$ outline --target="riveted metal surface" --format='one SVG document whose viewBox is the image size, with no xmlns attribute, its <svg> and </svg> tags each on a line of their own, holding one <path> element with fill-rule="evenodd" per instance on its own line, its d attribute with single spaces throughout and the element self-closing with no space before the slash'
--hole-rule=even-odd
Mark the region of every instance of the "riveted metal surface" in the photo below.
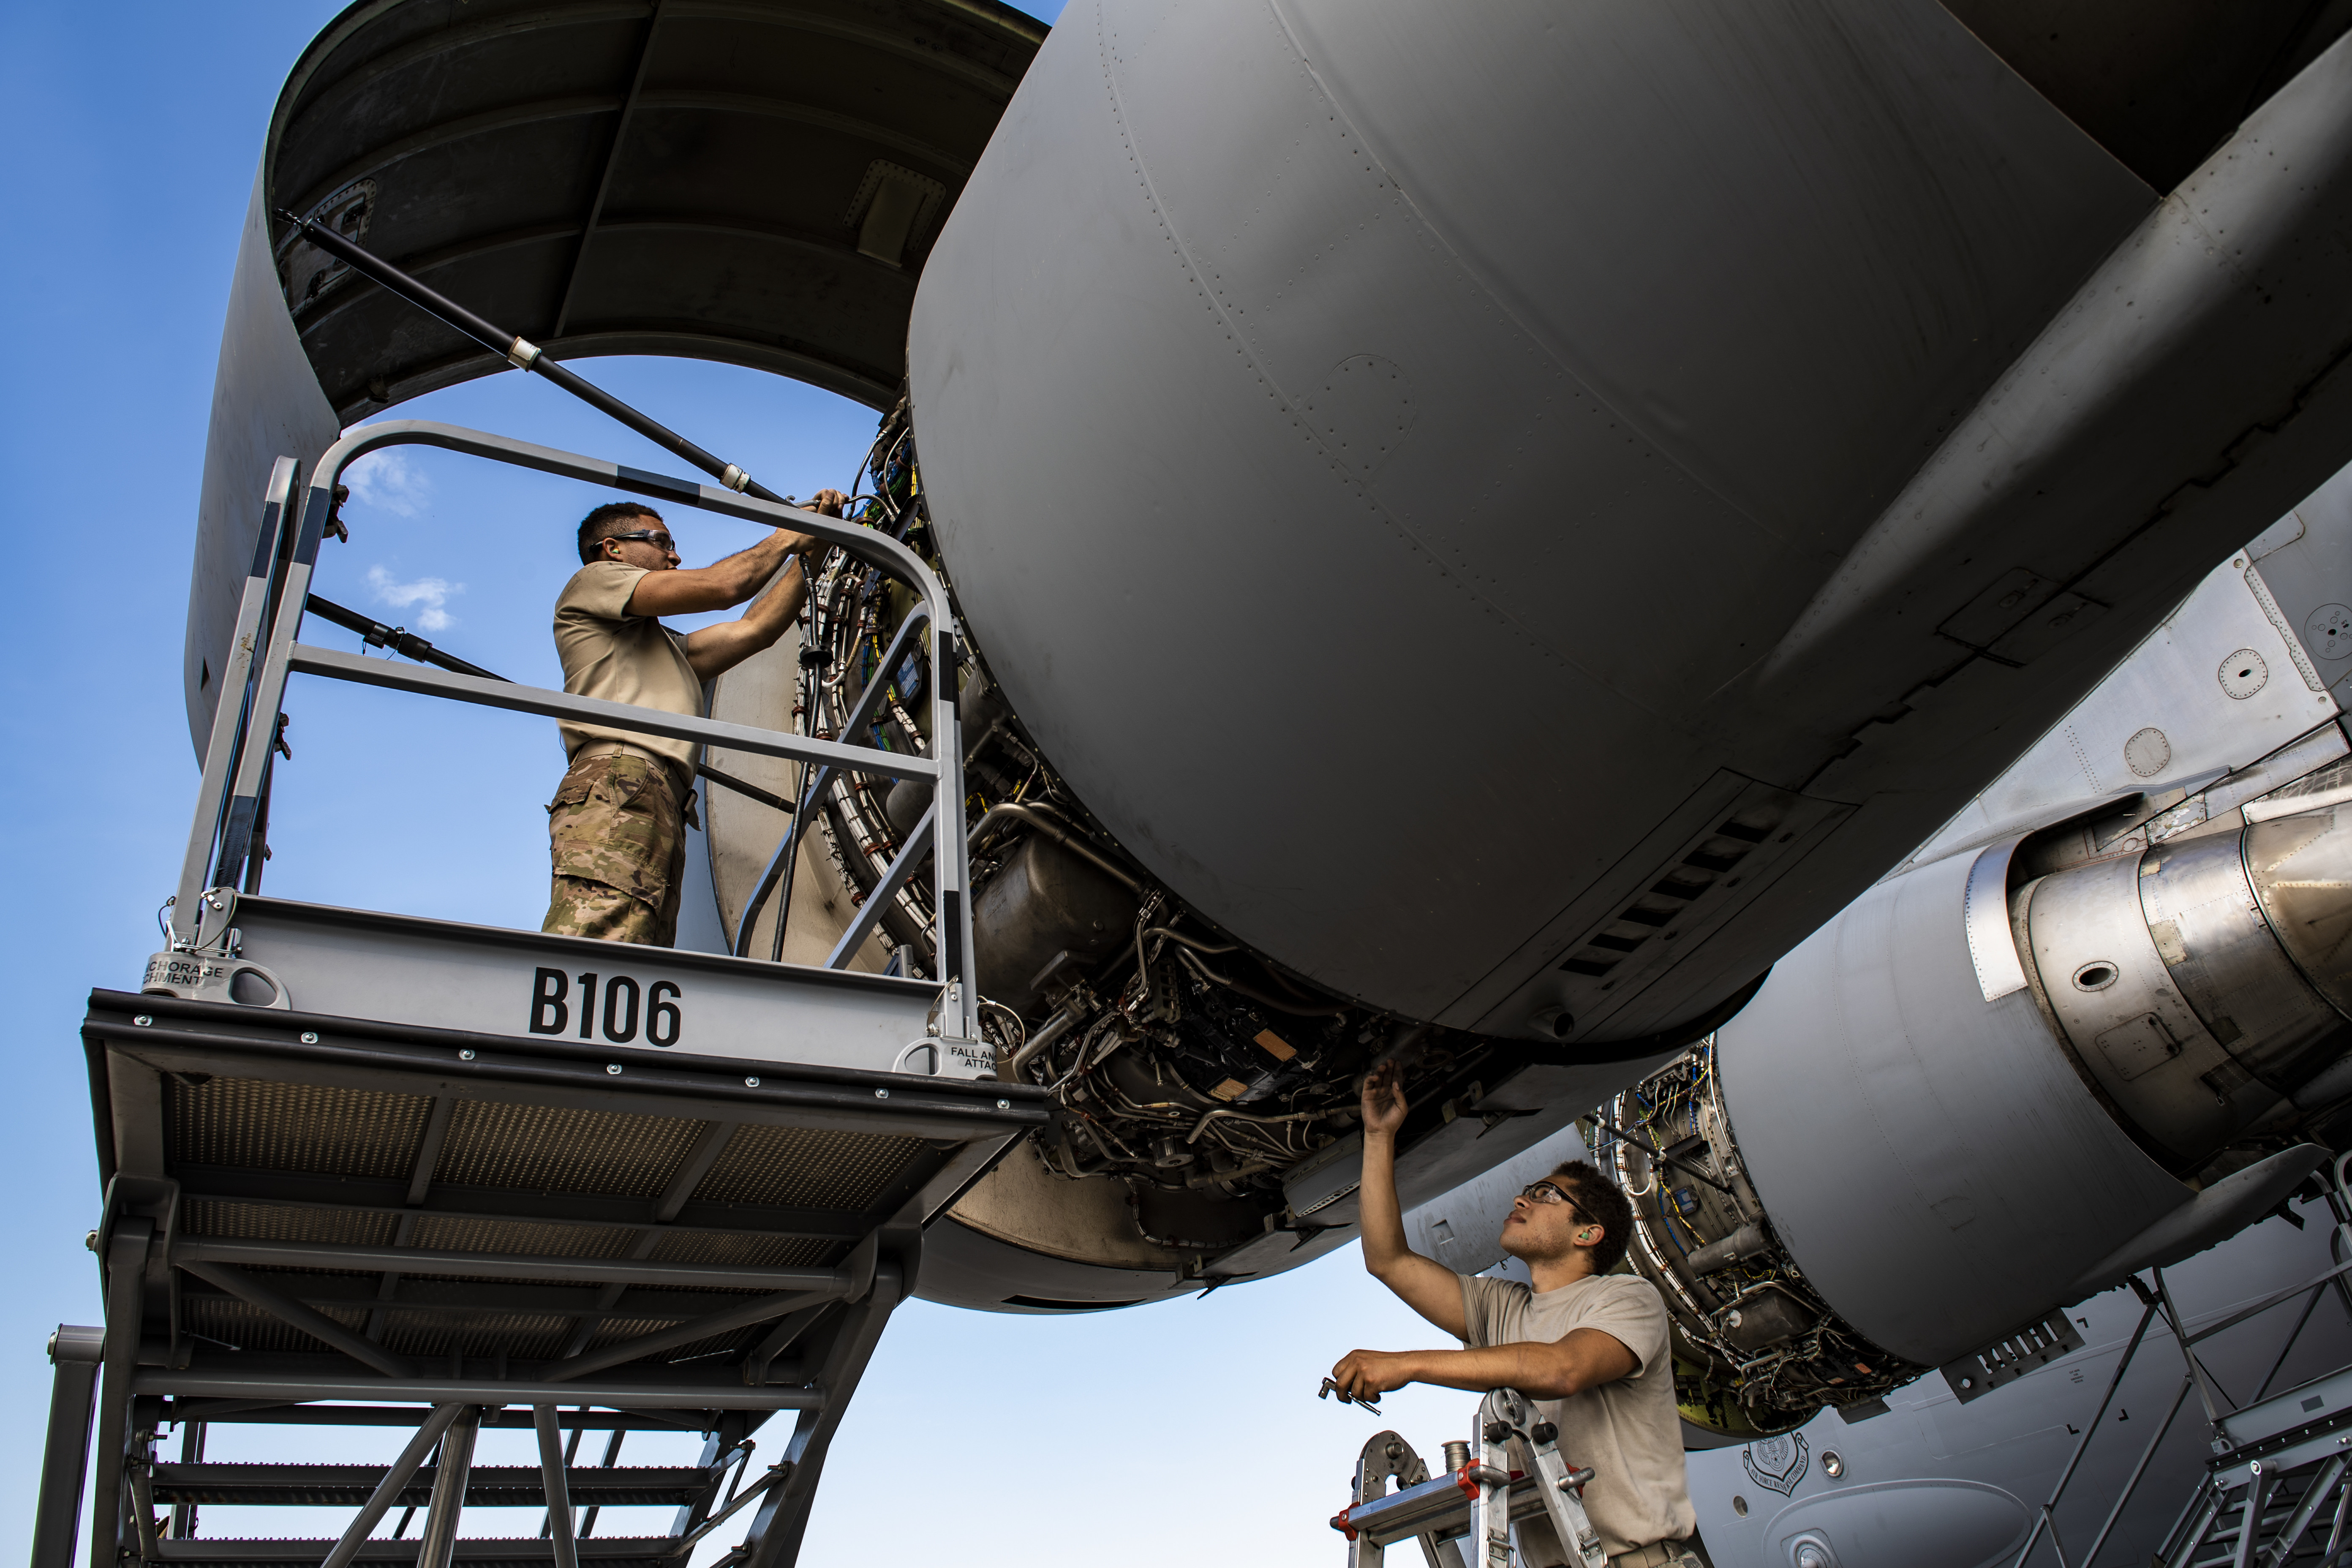
<svg viewBox="0 0 2352 1568">
<path fill-rule="evenodd" d="M 2041 991 L 2079 1060 L 2126 1116 L 2179 1160 L 2200 1162 L 2238 1131 L 2276 1105 L 2279 1100 L 2229 1057 L 2179 993 L 2149 931 L 2137 889 L 2141 856 L 2092 863 L 2039 879 L 2019 892 L 2027 908 L 2028 941 Z"/>
<path fill-rule="evenodd" d="M 352 1245 L 382 1245 L 394 1241 L 399 1219 L 390 1212 L 288 1206 L 201 1200 L 184 1204 L 178 1226 L 183 1234 L 247 1239 Z"/>
<path fill-rule="evenodd" d="M 2345 806 L 2335 805 L 2258 823 L 2247 829 L 2244 852 L 2248 875 L 2273 931 L 2305 977 L 2339 1011 L 2352 1016 L 2352 816 Z"/>
<path fill-rule="evenodd" d="M 411 1243 L 419 1248 L 587 1258 L 620 1258 L 627 1253 L 635 1233 L 629 1228 L 586 1226 L 427 1216 L 418 1221 Z"/>
<path fill-rule="evenodd" d="M 2271 1089 L 2289 1094 L 2352 1048 L 2352 1026 L 2305 982 L 2279 942 L 2248 884 L 2238 834 L 2158 844 L 2147 853 L 2137 883 L 2154 943 L 2179 991 L 2225 1051 Z"/>
<path fill-rule="evenodd" d="M 703 1127 L 698 1120 L 462 1100 L 456 1107 L 434 1180 L 468 1185 L 520 1187 L 536 1190 L 646 1197 L 659 1195 Z"/>
<path fill-rule="evenodd" d="M 920 1140 L 857 1133 L 745 1125 L 693 1194 L 698 1200 L 793 1206 L 806 1205 L 857 1210 L 872 1205 L 925 1147 Z"/>
<path fill-rule="evenodd" d="M 412 1165 L 431 1109 L 430 1098 L 401 1093 L 223 1077 L 197 1084 L 166 1079 L 169 1151 L 172 1162 L 349 1176 L 406 1176 Z"/>
</svg>

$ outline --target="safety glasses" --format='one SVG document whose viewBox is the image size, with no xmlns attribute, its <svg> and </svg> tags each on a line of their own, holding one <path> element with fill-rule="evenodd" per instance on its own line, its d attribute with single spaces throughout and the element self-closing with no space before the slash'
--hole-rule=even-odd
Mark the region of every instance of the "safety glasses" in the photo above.
<svg viewBox="0 0 2352 1568">
<path fill-rule="evenodd" d="M 674 552 L 675 542 L 672 535 L 665 531 L 637 531 L 604 536 L 608 540 L 628 542 L 646 542 L 653 544 L 666 552 Z"/>
<path fill-rule="evenodd" d="M 1518 1195 L 1534 1205 L 1566 1205 L 1574 1212 L 1581 1215 L 1585 1212 L 1563 1188 L 1548 1180 L 1539 1180 L 1525 1187 Z"/>
</svg>

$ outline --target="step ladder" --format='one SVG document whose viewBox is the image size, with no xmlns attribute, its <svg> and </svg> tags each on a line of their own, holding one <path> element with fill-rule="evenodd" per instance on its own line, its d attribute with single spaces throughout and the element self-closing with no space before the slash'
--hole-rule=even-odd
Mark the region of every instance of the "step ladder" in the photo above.
<svg viewBox="0 0 2352 1568">
<path fill-rule="evenodd" d="M 2288 1564 L 2335 1563 L 2352 1542 L 2352 1368 L 2345 1368 L 2220 1418 L 2215 1455 L 2158 1557 L 2162 1568 L 2284 1568 Z"/>
<path fill-rule="evenodd" d="M 1520 1521 L 1546 1515 L 1561 1543 L 1581 1568 L 1606 1568 L 1607 1556 L 1583 1507 L 1581 1489 L 1594 1476 L 1591 1468 L 1572 1468 L 1557 1449 L 1557 1427 L 1537 1416 L 1532 1403 L 1512 1389 L 1498 1389 L 1481 1399 L 1470 1443 L 1446 1445 L 1447 1470 L 1433 1479 L 1424 1461 L 1393 1431 L 1381 1431 L 1367 1442 L 1359 1459 L 1350 1505 L 1329 1521 L 1349 1541 L 1349 1568 L 1382 1568 L 1386 1548 L 1410 1539 L 1416 1542 L 1429 1568 L 1510 1568 L 1513 1559 L 1511 1526 Z M 1530 1468 L 1513 1468 L 1514 1448 Z M 1466 1563 L 1461 1549 L 1466 1541 L 1475 1555 Z M 1401 1489 L 1387 1490 L 1393 1479 Z"/>
<path fill-rule="evenodd" d="M 273 474 L 164 951 L 151 961 L 142 991 L 94 990 L 82 1028 L 103 1193 L 89 1242 L 103 1282 L 104 1325 L 61 1327 L 49 1342 L 56 1382 L 34 1532 L 33 1568 L 170 1564 L 677 1563 L 716 1529 L 744 1531 L 725 1563 L 774 1568 L 794 1561 L 831 1439 L 893 1310 L 917 1286 L 924 1228 L 1048 1113 L 1042 1089 L 992 1081 L 994 1053 L 974 1027 L 962 814 L 951 812 L 909 847 L 824 969 L 291 902 L 259 894 L 275 722 L 296 672 L 538 714 L 626 725 L 846 770 L 930 780 L 942 799 L 961 799 L 951 638 L 934 635 L 933 757 L 820 741 L 303 647 L 296 637 L 338 476 L 364 451 L 420 442 L 820 535 L 909 584 L 934 627 L 951 626 L 941 587 L 910 551 L 856 525 L 475 431 L 404 421 L 364 428 L 332 447 L 300 489 L 289 459 Z M 848 953 L 927 858 L 942 955 L 940 983 L 848 972 Z M 227 1540 L 204 1533 L 203 1509 L 224 1504 L 352 1508 L 338 1540 Z M 406 1427 L 401 1456 L 384 1467 L 312 1464 L 318 1425 Z M 630 1432 L 699 1433 L 698 1464 L 629 1468 L 615 1462 Z M 540 1507 L 544 1533 L 520 1541 L 463 1538 L 467 1507 Z M 675 1510 L 667 1534 L 637 1540 L 595 1534 L 597 1510 L 649 1503 Z M 534 1429 L 538 1467 L 472 1465 L 483 1427 Z M 282 1463 L 207 1462 L 205 1433 L 231 1422 L 278 1448 Z M 793 1414 L 787 1436 L 753 1438 L 778 1412 Z M 603 1464 L 581 1457 L 587 1435 L 603 1434 Z"/>
</svg>

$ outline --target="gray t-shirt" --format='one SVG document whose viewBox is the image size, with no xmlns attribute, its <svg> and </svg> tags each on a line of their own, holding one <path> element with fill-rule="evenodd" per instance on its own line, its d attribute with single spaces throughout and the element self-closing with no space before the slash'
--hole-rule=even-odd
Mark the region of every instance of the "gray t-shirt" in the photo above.
<svg viewBox="0 0 2352 1568">
<path fill-rule="evenodd" d="M 1538 1414 L 1559 1426 L 1558 1448 L 1571 1469 L 1590 1466 L 1596 1473 L 1582 1493 L 1586 1510 L 1612 1556 L 1664 1540 L 1685 1541 L 1697 1528 L 1689 1497 L 1670 1348 L 1668 1313 L 1655 1288 L 1637 1276 L 1605 1273 L 1539 1295 L 1517 1281 L 1462 1275 L 1466 1344 L 1474 1349 L 1517 1342 L 1557 1342 L 1580 1327 L 1599 1330 L 1615 1338 L 1636 1357 L 1638 1368 L 1623 1378 L 1563 1399 L 1534 1401 Z M 1538 1516 L 1518 1525 L 1522 1557 L 1538 1568 L 1575 1561 L 1560 1548 L 1548 1519 Z"/>
<path fill-rule="evenodd" d="M 552 628 L 568 692 L 693 717 L 702 717 L 703 691 L 684 650 L 684 639 L 654 617 L 632 615 L 627 607 L 645 569 L 605 560 L 583 565 L 567 583 L 555 606 Z M 696 742 L 595 724 L 560 724 L 567 757 L 595 741 L 621 741 L 668 760 L 690 781 L 699 748 Z"/>
</svg>

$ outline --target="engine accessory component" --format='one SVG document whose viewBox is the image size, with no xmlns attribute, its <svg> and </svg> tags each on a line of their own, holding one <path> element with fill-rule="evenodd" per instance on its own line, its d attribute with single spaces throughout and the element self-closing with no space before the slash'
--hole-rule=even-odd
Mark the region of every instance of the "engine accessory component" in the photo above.
<svg viewBox="0 0 2352 1568">
<path fill-rule="evenodd" d="M 1044 998 L 1035 987 L 1043 971 L 1064 952 L 1072 956 L 1065 970 L 1090 968 L 1129 942 L 1138 911 L 1136 896 L 1084 859 L 1040 835 L 1024 837 L 973 900 L 976 968 L 982 994 L 1025 1016 L 1036 1012 Z"/>
</svg>

